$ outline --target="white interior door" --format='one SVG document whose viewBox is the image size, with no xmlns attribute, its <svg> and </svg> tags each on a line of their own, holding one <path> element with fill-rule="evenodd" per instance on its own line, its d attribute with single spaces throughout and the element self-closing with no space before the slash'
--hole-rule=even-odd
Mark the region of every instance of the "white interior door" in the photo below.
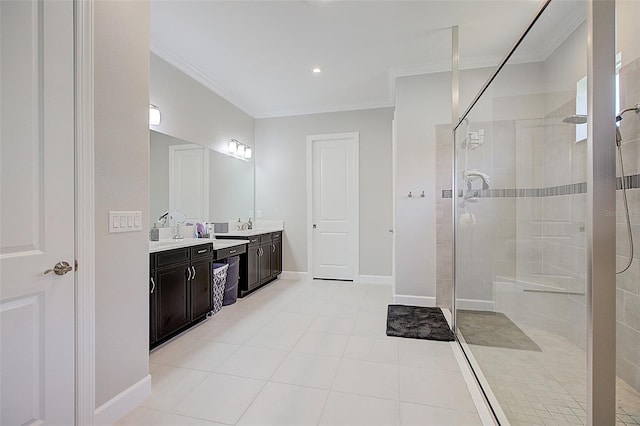
<svg viewBox="0 0 640 426">
<path fill-rule="evenodd" d="M 327 135 L 311 137 L 312 153 L 312 178 L 313 264 L 313 278 L 355 280 L 357 276 L 358 260 L 358 133 Z"/>
<path fill-rule="evenodd" d="M 169 187 L 169 211 L 180 210 L 186 215 L 188 222 L 209 221 L 209 176 L 208 172 L 209 156 L 209 151 L 202 146 L 190 144 L 174 145 L 169 147 Z"/>
<path fill-rule="evenodd" d="M 0 425 L 40 424 L 72 425 L 74 421 L 75 342 L 74 327 L 74 120 L 73 5 L 71 1 L 0 1 Z M 62 260 L 73 266 L 57 268 L 60 274 L 43 272 Z"/>
</svg>

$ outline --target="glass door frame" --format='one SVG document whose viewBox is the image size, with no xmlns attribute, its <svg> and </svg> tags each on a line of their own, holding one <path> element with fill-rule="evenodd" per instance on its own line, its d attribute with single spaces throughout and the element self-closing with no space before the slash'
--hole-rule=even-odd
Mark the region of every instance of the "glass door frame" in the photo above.
<svg viewBox="0 0 640 426">
<path fill-rule="evenodd" d="M 615 145 L 609 141 L 615 140 L 615 20 L 616 0 L 586 0 L 587 14 L 587 70 L 588 92 L 587 151 L 587 218 L 586 222 L 587 312 L 587 425 L 615 424 L 616 396 L 616 321 L 615 246 L 616 234 L 615 215 L 605 214 L 616 210 L 616 180 Z M 452 148 L 452 224 L 453 228 L 452 271 L 452 329 L 465 356 L 469 360 L 456 332 L 456 236 L 458 186 L 456 180 L 455 132 L 506 64 L 545 10 L 553 0 L 544 0 L 528 26 L 464 112 L 459 116 L 459 72 L 458 27 L 452 27 Z M 469 364 L 497 421 L 496 411 L 487 397 L 491 389 L 483 389 L 473 365 Z"/>
</svg>

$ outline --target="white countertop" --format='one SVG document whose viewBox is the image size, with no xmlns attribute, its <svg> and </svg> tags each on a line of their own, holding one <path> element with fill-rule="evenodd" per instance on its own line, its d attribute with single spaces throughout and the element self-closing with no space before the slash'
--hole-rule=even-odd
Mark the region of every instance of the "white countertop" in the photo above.
<svg viewBox="0 0 640 426">
<path fill-rule="evenodd" d="M 214 250 L 224 249 L 226 248 L 243 245 L 250 242 L 247 240 L 231 240 L 207 238 L 185 238 L 182 240 L 164 239 L 159 241 L 149 241 L 149 253 L 152 253 L 180 248 L 194 246 L 203 244 L 212 243 Z"/>
<path fill-rule="evenodd" d="M 268 233 L 275 232 L 281 232 L 284 230 L 281 228 L 262 228 L 260 229 L 243 230 L 239 231 L 235 230 L 224 233 L 215 233 L 214 235 L 217 237 L 231 236 L 238 237 L 236 236 L 249 237 Z"/>
</svg>

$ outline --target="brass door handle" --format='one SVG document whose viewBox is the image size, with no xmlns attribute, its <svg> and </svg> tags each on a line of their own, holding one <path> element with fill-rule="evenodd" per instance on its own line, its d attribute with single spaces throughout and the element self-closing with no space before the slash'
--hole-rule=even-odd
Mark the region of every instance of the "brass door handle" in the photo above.
<svg viewBox="0 0 640 426">
<path fill-rule="evenodd" d="M 69 263 L 65 261 L 61 261 L 56 264 L 52 269 L 47 269 L 44 273 L 45 275 L 51 272 L 53 272 L 57 275 L 64 275 L 69 272 L 73 270 L 73 267 L 69 265 Z"/>
</svg>

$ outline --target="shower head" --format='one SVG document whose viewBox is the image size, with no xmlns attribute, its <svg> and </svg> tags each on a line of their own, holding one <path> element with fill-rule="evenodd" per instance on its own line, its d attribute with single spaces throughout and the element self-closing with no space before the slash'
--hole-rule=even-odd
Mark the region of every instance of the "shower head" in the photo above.
<svg viewBox="0 0 640 426">
<path fill-rule="evenodd" d="M 563 123 L 574 124 L 578 125 L 579 124 L 583 124 L 587 123 L 587 117 L 586 115 L 576 114 L 577 115 L 572 115 L 563 119 Z"/>
</svg>

